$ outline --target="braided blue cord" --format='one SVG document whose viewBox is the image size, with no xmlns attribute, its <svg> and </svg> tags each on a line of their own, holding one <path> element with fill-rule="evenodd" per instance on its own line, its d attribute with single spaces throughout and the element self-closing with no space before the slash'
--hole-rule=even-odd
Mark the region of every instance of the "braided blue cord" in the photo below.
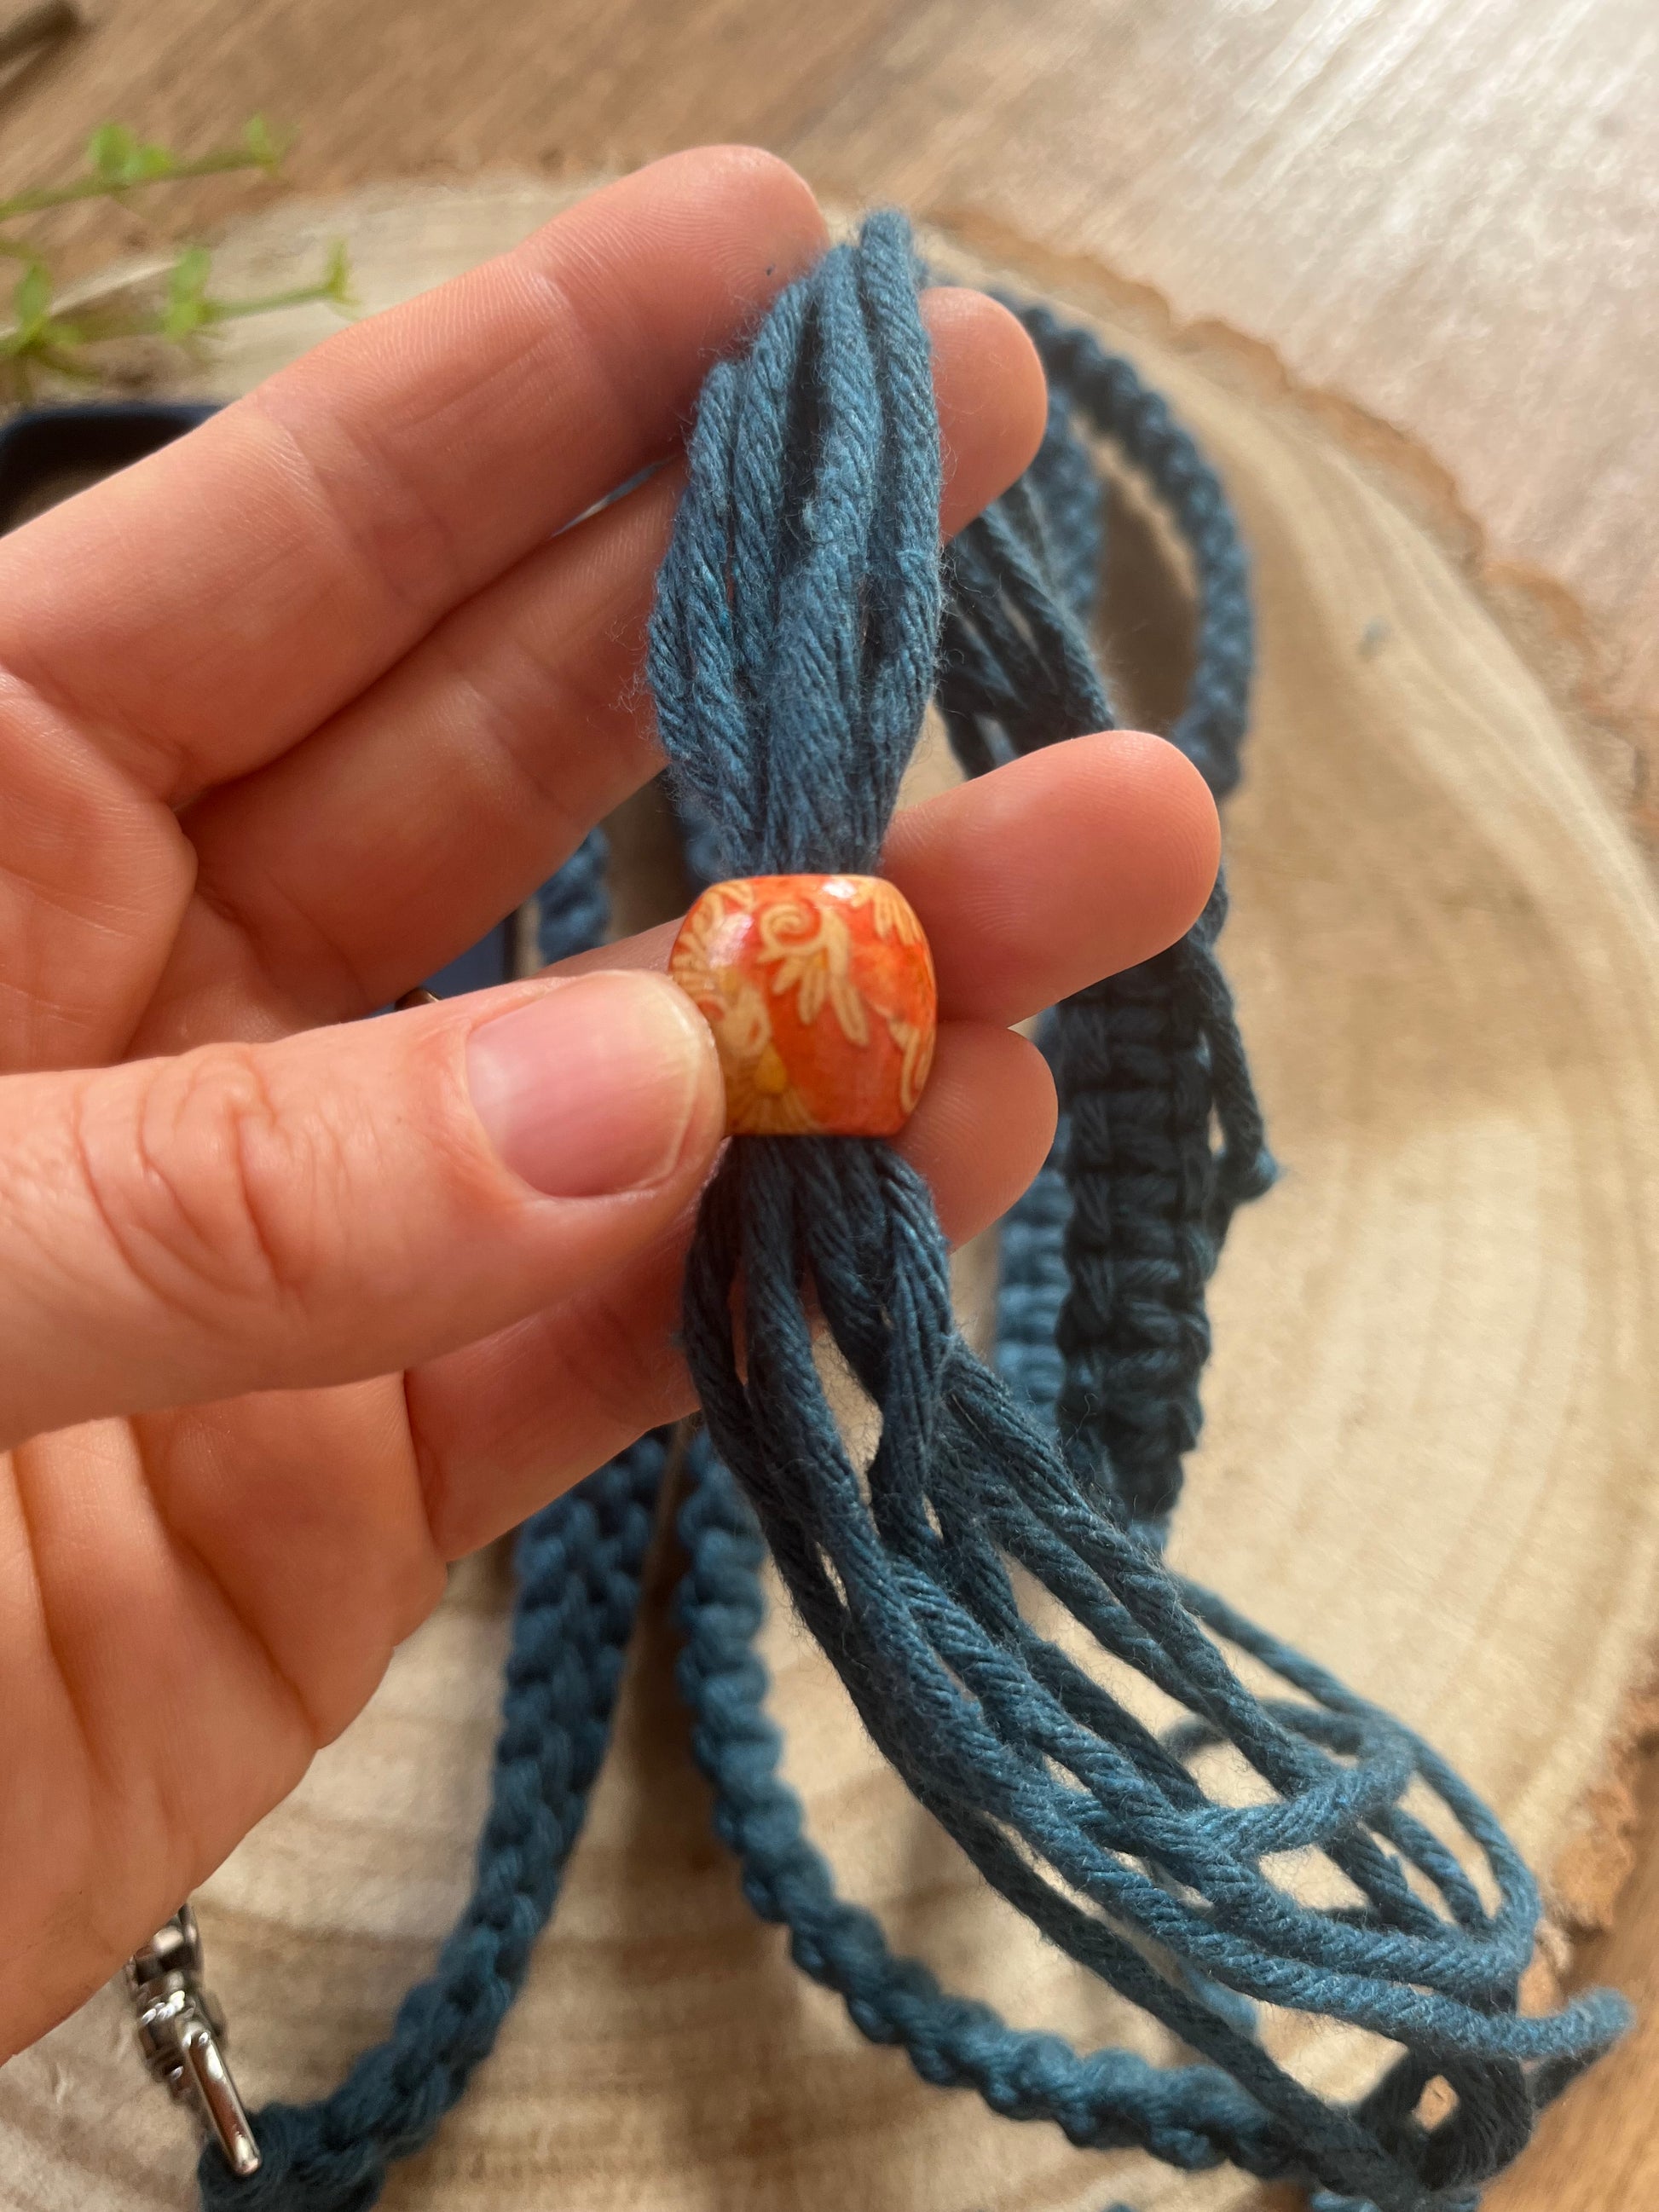
<svg viewBox="0 0 1659 2212">
<path fill-rule="evenodd" d="M 516 1541 L 518 1595 L 488 1814 L 479 1843 L 476 1887 L 428 1978 L 410 1990 L 386 2039 L 364 2054 L 329 2097 L 304 2107 L 270 2103 L 253 2117 L 263 2165 L 251 2179 L 236 2179 L 211 2144 L 198 2166 L 203 2204 L 241 2212 L 364 2212 L 379 2200 L 390 2163 L 425 2146 L 489 2048 L 522 1984 L 535 1940 L 550 1915 L 605 1752 L 668 1449 L 665 1434 L 652 1434 L 524 1525 Z"/>
<path fill-rule="evenodd" d="M 610 921 L 610 902 L 606 878 L 608 844 L 602 830 L 594 830 L 539 893 L 538 922 L 538 949 L 543 961 L 549 964 L 604 942 Z"/>
<path fill-rule="evenodd" d="M 872 2039 L 902 2046 L 923 2076 L 1103 2149 L 1135 2145 L 1189 2171 L 1224 2162 L 1317 2186 L 1332 2211 L 1468 2212 L 1472 2187 L 1519 2149 L 1536 2110 L 1618 2032 L 1623 2008 L 1601 1995 L 1540 2021 L 1515 2011 L 1539 1910 L 1528 1875 L 1486 1809 L 1418 1738 L 1161 1565 L 1155 1551 L 1196 1425 L 1205 1283 L 1233 1210 L 1272 1170 L 1215 945 L 1221 894 L 1181 947 L 1057 1009 L 1046 1035 L 1061 1089 L 1066 1137 L 1005 1235 L 1000 1382 L 966 1352 L 951 1316 L 943 1248 L 927 1192 L 886 1147 L 843 1140 L 738 1141 L 709 1193 L 688 1283 L 686 1337 L 710 1428 L 688 1451 L 681 1674 L 721 1834 L 739 1858 L 749 1899 Z M 930 690 L 969 772 L 1111 719 L 1086 641 L 1103 542 L 1098 484 L 1081 432 L 1108 437 L 1166 502 L 1191 544 L 1201 595 L 1197 675 L 1175 736 L 1220 793 L 1237 779 L 1251 651 L 1243 558 L 1220 485 L 1160 402 L 1089 337 L 1026 310 L 1054 393 L 1044 447 L 1028 478 L 957 542 L 939 586 L 937 428 L 907 233 L 885 216 L 781 298 L 744 362 L 720 364 L 707 385 L 652 635 L 651 677 L 700 874 L 872 864 Z M 210 2149 L 200 2167 L 205 2203 L 355 2212 L 376 2202 L 388 2161 L 424 2143 L 495 2036 L 550 1908 L 603 1750 L 668 1449 L 655 1435 L 526 1525 L 503 1721 L 474 1898 L 390 2034 L 321 2104 L 259 2112 L 262 2173 L 236 2184 Z M 878 1744 L 991 1882 L 1064 1949 L 1173 2029 L 1198 2062 L 1171 2069 L 1012 2028 L 890 1949 L 872 1917 L 842 1900 L 781 1776 L 757 1636 L 767 1548 Z M 1253 2032 L 1258 2001 L 1325 2014 L 1390 2037 L 1401 2056 L 1357 2106 L 1329 2106 L 1276 2065 Z M 1105 1652 L 1175 1698 L 1188 1718 L 1161 1739 L 1020 1616 L 1009 1565 L 1042 1581 Z M 799 1287 L 810 1274 L 830 1334 L 883 1415 L 872 1465 L 852 1468 L 820 1393 Z M 592 838 L 543 896 L 544 951 L 552 957 L 603 935 L 603 845 Z M 1322 1851 L 1356 1902 L 1316 1911 L 1275 1885 L 1272 1858 Z M 1243 1808 L 1207 1796 L 1192 1761 L 1228 1744 L 1270 1785 L 1267 1802 Z M 1436 1798 L 1484 1861 L 1495 1905 L 1402 1797 L 1412 1785 Z M 1238 1681 L 1224 1647 L 1246 1651 L 1292 1693 L 1260 1701 Z M 1455 2107 L 1432 2130 L 1415 2112 L 1437 2074 Z M 746 1373 L 732 1352 L 733 1294 L 747 1334 Z"/>
</svg>

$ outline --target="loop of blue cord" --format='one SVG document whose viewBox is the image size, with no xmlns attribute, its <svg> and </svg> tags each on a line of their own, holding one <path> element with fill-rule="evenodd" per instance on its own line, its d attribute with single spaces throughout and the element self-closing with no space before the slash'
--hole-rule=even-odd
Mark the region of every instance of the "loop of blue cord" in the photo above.
<svg viewBox="0 0 1659 2212">
<path fill-rule="evenodd" d="M 1158 1549 L 1197 1425 L 1206 1284 L 1232 1212 L 1273 1174 L 1215 941 L 1225 912 L 1221 891 L 1180 946 L 1056 1009 L 1045 1035 L 1063 1101 L 1063 1139 L 1004 1234 L 999 1376 L 972 1358 L 951 1318 L 945 1250 L 925 1186 L 885 1146 L 847 1139 L 738 1140 L 708 1194 L 688 1281 L 685 1339 L 708 1425 L 686 1453 L 680 1680 L 696 1715 L 696 1747 L 750 1901 L 872 2039 L 902 2045 L 923 2076 L 1103 2149 L 1135 2145 L 1188 2170 L 1231 2161 L 1381 2212 L 1457 2212 L 1525 2141 L 1536 2110 L 1618 2033 L 1623 2006 L 1601 1993 L 1541 2019 L 1516 2010 L 1540 1911 L 1533 1882 L 1491 1814 L 1419 1738 L 1162 1565 Z M 1089 436 L 1104 437 L 1164 503 L 1190 546 L 1200 597 L 1196 675 L 1175 736 L 1220 796 L 1237 781 L 1252 652 L 1244 562 L 1224 493 L 1197 447 L 1128 367 L 1039 307 L 1023 311 L 1051 380 L 1048 433 L 1028 477 L 939 559 L 937 424 L 908 232 L 882 215 L 779 300 L 747 356 L 710 374 L 653 627 L 650 672 L 696 869 L 704 874 L 872 866 L 930 695 L 969 773 L 1112 720 L 1086 639 L 1103 560 L 1103 510 Z M 257 2114 L 262 2172 L 237 2183 L 210 2148 L 199 2169 L 204 2204 L 354 2212 L 377 2201 L 389 2162 L 427 2142 L 506 2017 L 553 1903 L 605 1741 L 671 1444 L 650 1435 L 521 1530 L 513 1650 L 474 1897 L 390 2033 L 325 2100 Z M 779 1767 L 757 1634 L 768 1550 L 878 1747 L 991 1882 L 1070 1955 L 1167 2025 L 1194 2057 L 1174 2069 L 1015 2029 L 890 1950 L 872 1917 L 842 1900 Z M 1255 2031 L 1261 2002 L 1373 2029 L 1400 2049 L 1378 2086 L 1352 2106 L 1322 2100 L 1272 2059 Z M 1103 1652 L 1176 1699 L 1188 1718 L 1160 1737 L 1022 1617 L 1011 1566 L 1042 1583 Z M 882 1417 L 874 1461 L 855 1468 L 821 1394 L 802 1286 L 810 1282 L 828 1331 Z M 602 938 L 604 851 L 592 837 L 544 894 L 548 958 Z M 1316 1910 L 1279 1886 L 1267 1861 L 1287 1851 L 1323 1853 L 1351 1901 Z M 1225 1746 L 1267 1785 L 1248 1806 L 1212 1796 L 1195 1767 Z M 1485 1863 L 1484 1887 L 1404 1796 L 1437 1803 Z M 1289 1694 L 1257 1698 L 1232 1668 L 1230 1647 L 1275 1674 Z M 1416 2110 L 1437 2075 L 1454 2109 L 1431 2129 Z"/>
</svg>

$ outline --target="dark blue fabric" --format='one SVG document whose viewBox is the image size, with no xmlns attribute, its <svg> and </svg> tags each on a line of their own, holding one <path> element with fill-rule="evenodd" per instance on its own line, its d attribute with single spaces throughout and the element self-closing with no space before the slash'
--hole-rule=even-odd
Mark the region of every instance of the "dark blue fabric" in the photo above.
<svg viewBox="0 0 1659 2212">
<path fill-rule="evenodd" d="M 1273 1172 L 1216 945 L 1222 892 L 1181 946 L 1057 1008 L 1047 1033 L 1064 1106 L 1064 1139 L 1005 1240 L 1002 1376 L 975 1360 L 954 1328 L 944 1247 L 926 1187 L 885 1145 L 848 1139 L 738 1140 L 708 1191 L 688 1276 L 685 1335 L 708 1424 L 685 1457 L 681 1674 L 721 1835 L 740 1860 L 748 1897 L 871 2039 L 902 2046 L 924 2077 L 1103 2150 L 1136 2144 L 1188 2170 L 1228 2161 L 1386 2212 L 1457 2212 L 1525 2141 L 1535 2111 L 1619 2032 L 1620 2001 L 1598 1994 L 1540 2019 L 1516 2009 L 1540 1911 L 1534 1884 L 1492 1816 L 1420 1739 L 1164 1565 L 1158 1547 L 1197 1426 L 1206 1282 L 1233 1210 Z M 1252 648 L 1244 563 L 1224 495 L 1196 448 L 1128 367 L 1039 309 L 1025 313 L 1052 383 L 1048 435 L 1029 477 L 939 559 L 938 428 L 908 233 L 884 215 L 781 297 L 745 358 L 711 372 L 690 446 L 689 479 L 652 626 L 650 673 L 697 871 L 870 866 L 930 694 L 969 772 L 1111 720 L 1087 640 L 1103 538 L 1091 436 L 1109 438 L 1187 536 L 1200 592 L 1197 676 L 1175 735 L 1221 794 L 1237 780 Z M 374 2203 L 388 2162 L 427 2141 L 499 2028 L 548 1914 L 601 1756 L 669 1445 L 652 1436 L 527 1525 L 495 1781 L 473 1900 L 388 2038 L 320 2105 L 258 2113 L 263 2172 L 238 2185 L 210 2150 L 200 2168 L 204 2202 L 340 2211 Z M 1121 2049 L 1079 2054 L 1055 2036 L 1014 2029 L 890 1949 L 876 1921 L 842 1900 L 782 1778 L 756 1639 L 768 1550 L 877 1744 L 988 1881 L 1071 1956 L 1174 2030 L 1194 2062 L 1163 2070 Z M 1277 2064 L 1255 2032 L 1258 2005 L 1276 2003 L 1375 2031 L 1399 2053 L 1376 2088 L 1352 2106 L 1324 2101 Z M 806 1292 L 881 1419 L 870 1466 L 851 1462 L 818 1385 Z M 602 932 L 602 848 L 591 840 L 544 900 L 550 957 Z M 1042 1583 L 1111 1663 L 1088 1673 L 1021 1615 L 1013 1570 Z M 1316 1910 L 1279 1884 L 1275 1859 L 1321 1852 L 1350 1902 Z M 1185 1718 L 1155 1735 L 1105 1685 L 1127 1668 L 1172 1699 Z M 1202 1778 L 1218 1746 L 1255 1772 L 1261 1802 L 1212 1796 Z M 1415 2115 L 1436 2076 L 1454 2106 L 1432 2129 Z M 1243 1651 L 1279 1682 L 1255 1696 L 1231 1664 Z M 1440 1838 L 1451 1823 L 1485 1887 Z"/>
</svg>

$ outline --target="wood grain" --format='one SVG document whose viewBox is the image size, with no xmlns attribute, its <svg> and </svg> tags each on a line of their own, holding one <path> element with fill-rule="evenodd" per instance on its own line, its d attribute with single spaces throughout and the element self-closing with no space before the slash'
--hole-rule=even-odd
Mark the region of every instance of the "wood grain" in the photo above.
<svg viewBox="0 0 1659 2212">
<path fill-rule="evenodd" d="M 1659 1033 L 1642 1017 L 1659 985 L 1659 901 L 1586 768 L 1565 714 L 1461 556 L 1458 516 L 1431 511 L 1433 483 L 1346 441 L 1257 355 L 1213 333 L 1199 343 L 1104 272 L 1034 251 L 1007 270 L 943 242 L 964 270 L 1056 291 L 1139 360 L 1223 461 L 1256 560 L 1264 661 L 1250 777 L 1231 819 L 1236 908 L 1230 957 L 1288 1181 L 1239 1225 L 1218 1285 L 1209 1430 L 1179 1529 L 1179 1559 L 1426 1729 L 1493 1802 L 1577 1920 L 1597 1910 L 1605 1853 L 1595 1796 L 1650 1655 L 1659 1592 L 1659 1414 L 1649 1383 L 1659 1351 Z M 501 2212 L 535 2201 L 588 2212 L 1092 2212 L 1115 2193 L 1146 2212 L 1222 2212 L 1255 2201 L 1250 2184 L 1073 2153 L 1052 2129 L 1013 2127 L 920 2084 L 898 2057 L 866 2045 L 746 1910 L 689 1759 L 659 1591 L 632 1670 L 620 1730 L 550 1939 L 498 2050 L 433 2151 L 398 2175 L 386 2201 L 405 2212 Z M 361 1720 L 207 1887 L 202 1917 L 253 2094 L 313 2095 L 377 2032 L 459 1901 L 483 1783 L 507 1598 L 497 1561 L 472 1561 Z M 779 1617 L 766 1637 L 793 1776 L 847 1886 L 955 1982 L 1084 2041 L 1155 2039 L 1016 1923 L 908 1801 L 863 1738 L 821 1658 Z M 10 2212 L 178 2212 L 189 2202 L 187 2140 L 133 2063 L 118 2004 L 109 1993 L 0 2075 L 0 2199 Z M 343 234 L 369 307 L 437 279 L 526 230 L 557 198 L 534 180 L 465 193 L 386 188 L 334 205 L 283 207 L 239 230 L 225 266 L 251 289 L 279 285 Z M 1137 708 L 1167 699 L 1182 602 L 1153 536 L 1129 523 L 1107 627 Z M 216 389 L 240 390 L 328 325 L 312 310 L 234 329 L 212 373 Z M 1349 2038 L 1281 2021 L 1273 2030 L 1322 2087 L 1355 2088 L 1376 2059 Z M 1602 2195 L 1527 2197 L 1523 2167 L 1512 2206 L 1600 2205 Z"/>
<path fill-rule="evenodd" d="M 1650 1760 L 1638 1770 L 1636 1869 L 1619 1904 L 1618 1921 L 1605 1935 L 1585 1945 L 1574 1960 L 1576 1975 L 1585 1983 L 1614 1983 L 1625 1989 L 1638 2008 L 1638 2023 L 1630 2039 L 1546 2118 L 1525 2158 L 1489 2193 L 1486 2212 L 1620 2212 L 1659 2203 L 1659 2127 L 1655 2126 L 1655 2084 L 1659 2081 L 1659 1764 Z"/>
<path fill-rule="evenodd" d="M 843 0 L 835 8 L 782 9 L 754 0 L 474 0 L 464 9 L 426 0 L 97 0 L 88 34 L 29 70 L 5 106 L 0 183 L 8 190 L 71 162 L 88 127 L 108 114 L 199 148 L 255 107 L 302 132 L 294 173 L 313 188 L 394 176 L 465 173 L 495 161 L 561 171 L 623 164 L 696 139 L 739 136 L 774 145 L 828 189 L 979 217 L 1059 249 L 1087 251 L 1161 289 L 1183 319 L 1212 316 L 1270 342 L 1300 375 L 1344 392 L 1417 436 L 1454 469 L 1467 506 L 1499 555 L 1561 580 L 1587 607 L 1607 654 L 1601 686 L 1620 726 L 1599 736 L 1606 770 L 1659 825 L 1659 770 L 1643 767 L 1659 676 L 1659 419 L 1650 397 L 1659 326 L 1653 243 L 1659 211 L 1659 9 L 1632 0 Z M 1659 2108 L 1659 2027 L 1577 2091 L 1494 2203 L 1506 2212 L 1583 2212 L 1653 2195 L 1651 2113 Z M 1634 1883 L 1613 1935 L 1585 1966 L 1652 1994 L 1659 1955 L 1659 1802 L 1649 1778 Z M 153 214 L 66 216 L 55 226 L 73 258 L 141 244 L 246 205 L 247 187 L 227 184 L 146 204 Z"/>
<path fill-rule="evenodd" d="M 1643 0 L 842 0 L 834 8 L 781 8 L 762 0 L 479 0 L 464 9 L 427 0 L 94 0 L 93 32 L 35 70 L 6 112 L 0 179 L 8 188 L 72 161 L 89 125 L 111 113 L 196 146 L 256 108 L 303 131 L 297 170 L 314 187 L 501 164 L 592 170 L 714 137 L 769 143 L 843 198 L 894 194 L 926 212 L 989 214 L 1042 244 L 1087 252 L 1163 290 L 1183 319 L 1213 316 L 1271 342 L 1299 377 L 1336 388 L 1419 437 L 1455 470 L 1467 504 L 1504 556 L 1534 564 L 1579 593 L 1606 635 L 1609 698 L 1654 744 L 1659 684 L 1659 416 L 1650 400 L 1659 350 L 1659 10 Z M 152 204 L 170 229 L 236 202 L 235 186 Z M 88 246 L 107 222 L 83 214 L 64 226 Z M 1659 770 L 1643 802 L 1659 811 Z"/>
</svg>

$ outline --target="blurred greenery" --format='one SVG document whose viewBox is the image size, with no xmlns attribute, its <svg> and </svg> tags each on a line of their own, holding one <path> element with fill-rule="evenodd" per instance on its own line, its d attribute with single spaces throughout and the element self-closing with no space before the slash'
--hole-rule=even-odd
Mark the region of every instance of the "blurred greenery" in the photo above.
<svg viewBox="0 0 1659 2212">
<path fill-rule="evenodd" d="M 100 380 L 95 348 L 116 340 L 150 336 L 189 349 L 216 324 L 315 301 L 350 307 L 349 274 L 343 244 L 335 244 L 319 277 L 312 283 L 254 298 L 222 299 L 210 290 L 211 258 L 199 245 L 184 248 L 167 274 L 159 305 L 153 307 L 82 299 L 68 310 L 60 309 L 52 264 L 37 245 L 11 231 L 0 231 L 0 254 L 23 265 L 11 292 L 11 327 L 0 331 L 0 386 L 15 403 L 27 403 L 46 377 L 84 383 Z M 161 144 L 145 142 L 124 124 L 106 123 L 94 132 L 88 144 L 84 170 L 74 178 L 0 199 L 0 225 L 10 225 L 73 203 L 99 198 L 123 201 L 127 194 L 163 183 L 248 170 L 276 176 L 287 147 L 258 115 L 249 121 L 236 144 L 187 159 Z"/>
</svg>

